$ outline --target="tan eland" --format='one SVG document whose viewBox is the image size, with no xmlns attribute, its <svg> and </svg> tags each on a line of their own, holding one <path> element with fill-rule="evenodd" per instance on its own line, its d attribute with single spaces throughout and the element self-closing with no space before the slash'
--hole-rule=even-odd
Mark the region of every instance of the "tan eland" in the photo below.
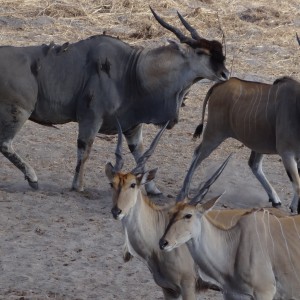
<svg viewBox="0 0 300 300">
<path fill-rule="evenodd" d="M 230 137 L 242 142 L 246 146 L 252 150 L 249 160 L 249 165 L 252 171 L 267 193 L 270 201 L 274 207 L 279 206 L 281 203 L 278 195 L 267 179 L 262 168 L 263 154 L 279 154 L 289 177 L 293 185 L 294 195 L 290 207 L 291 211 L 300 213 L 300 179 L 299 174 L 300 152 L 300 84 L 291 78 L 285 77 L 276 80 L 273 84 L 246 81 L 236 78 L 232 78 L 224 83 L 216 84 L 209 90 L 204 101 L 201 121 L 196 130 L 194 136 L 199 136 L 202 132 L 206 107 L 208 103 L 208 111 L 207 124 L 203 134 L 203 139 L 200 145 L 196 148 L 193 159 L 195 165 L 194 169 L 206 158 L 226 139 Z"/>
<path fill-rule="evenodd" d="M 220 290 L 217 286 L 211 285 L 202 281 L 198 273 L 198 268 L 191 256 L 186 245 L 179 246 L 175 251 L 169 252 L 162 252 L 159 248 L 158 242 L 163 233 L 169 221 L 168 207 L 156 206 L 143 192 L 143 187 L 148 181 L 153 179 L 157 170 L 144 171 L 144 165 L 153 152 L 156 145 L 164 129 L 163 127 L 153 141 L 150 147 L 140 159 L 135 167 L 131 172 L 125 173 L 121 172 L 123 161 L 121 152 L 122 142 L 122 134 L 119 129 L 119 137 L 116 152 L 116 163 L 114 167 L 110 162 L 106 166 L 106 174 L 110 182 L 113 194 L 112 198 L 113 204 L 112 213 L 115 219 L 122 220 L 125 233 L 125 244 L 123 257 L 125 261 L 129 260 L 134 254 L 139 257 L 146 263 L 152 274 L 155 282 L 162 288 L 165 299 L 172 299 L 195 300 L 197 296 L 196 293 L 200 288 L 210 288 Z"/>
<path fill-rule="evenodd" d="M 177 203 L 170 211 L 170 221 L 159 243 L 161 249 L 169 254 L 186 243 L 192 256 L 200 269 L 202 278 L 220 285 L 224 300 L 300 300 L 300 215 L 290 216 L 275 208 L 261 209 L 240 209 L 212 210 L 220 195 L 202 204 L 202 200 L 208 189 L 208 181 L 202 187 L 198 195 L 190 201 L 185 194 L 184 200 Z M 193 167 L 193 163 L 188 173 Z"/>
</svg>

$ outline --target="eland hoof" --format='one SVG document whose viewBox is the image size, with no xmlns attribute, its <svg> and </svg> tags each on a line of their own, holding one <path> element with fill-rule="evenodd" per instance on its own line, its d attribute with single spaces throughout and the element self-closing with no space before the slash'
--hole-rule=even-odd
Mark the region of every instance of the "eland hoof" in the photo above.
<svg viewBox="0 0 300 300">
<path fill-rule="evenodd" d="M 162 192 L 157 188 L 153 189 L 149 189 L 151 190 L 146 189 L 148 195 L 159 196 L 157 195 L 162 195 Z"/>
<path fill-rule="evenodd" d="M 162 193 L 156 186 L 154 183 L 155 182 L 150 182 L 146 184 L 145 187 L 146 191 L 148 195 L 161 195 Z"/>
<path fill-rule="evenodd" d="M 133 255 L 131 253 L 127 252 L 123 255 L 123 259 L 125 263 L 126 262 L 130 261 L 133 257 Z"/>
<path fill-rule="evenodd" d="M 289 208 L 292 214 L 297 214 L 295 213 L 299 214 L 300 212 L 298 209 L 294 208 L 291 206 Z"/>
<path fill-rule="evenodd" d="M 73 184 L 71 188 L 71 191 L 82 192 L 84 192 L 84 190 L 83 186 L 80 187 L 75 184 Z"/>
<path fill-rule="evenodd" d="M 275 202 L 273 199 L 269 198 L 269 203 L 270 201 L 272 203 L 272 207 L 276 208 L 277 207 L 281 206 L 281 202 Z"/>
<path fill-rule="evenodd" d="M 35 190 L 38 190 L 39 189 L 38 182 L 36 181 L 32 181 L 28 180 L 28 182 L 29 186 Z"/>
<path fill-rule="evenodd" d="M 276 208 L 281 206 L 281 202 L 276 202 L 278 203 L 271 201 L 272 203 L 272 207 Z"/>
</svg>

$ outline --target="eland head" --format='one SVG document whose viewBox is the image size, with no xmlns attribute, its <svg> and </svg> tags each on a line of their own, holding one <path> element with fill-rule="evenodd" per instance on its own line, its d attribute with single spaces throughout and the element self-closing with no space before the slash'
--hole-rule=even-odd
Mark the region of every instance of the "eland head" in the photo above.
<svg viewBox="0 0 300 300">
<path fill-rule="evenodd" d="M 159 245 L 162 250 L 169 251 L 180 246 L 188 241 L 196 235 L 197 231 L 201 230 L 200 224 L 201 216 L 203 213 L 209 210 L 214 206 L 221 195 L 213 198 L 203 203 L 202 202 L 210 187 L 217 179 L 221 174 L 226 166 L 231 156 L 230 154 L 227 159 L 222 164 L 214 174 L 205 182 L 201 184 L 198 193 L 189 200 L 188 193 L 191 178 L 189 175 L 193 172 L 196 161 L 192 162 L 192 163 L 186 177 L 183 187 L 178 196 L 176 205 L 169 211 L 170 215 L 170 221 L 161 240 L 160 238 Z"/>
<path fill-rule="evenodd" d="M 110 182 L 113 192 L 113 207 L 111 211 L 114 218 L 120 220 L 128 214 L 130 210 L 135 204 L 142 186 L 154 179 L 157 171 L 157 168 L 145 171 L 145 165 L 147 161 L 152 155 L 161 136 L 168 125 L 168 121 L 160 130 L 152 142 L 149 148 L 139 159 L 134 169 L 127 173 L 121 171 L 123 166 L 122 149 L 122 129 L 118 121 L 118 141 L 115 153 L 116 158 L 116 162 L 114 166 L 110 163 L 106 163 L 105 172 Z"/>
<path fill-rule="evenodd" d="M 223 46 L 219 41 L 213 40 L 208 40 L 200 36 L 196 29 L 192 27 L 184 17 L 178 12 L 177 13 L 180 20 L 184 26 L 189 32 L 190 36 L 185 35 L 177 28 L 169 24 L 165 21 L 150 7 L 152 13 L 159 24 L 176 35 L 182 45 L 186 45 L 186 49 L 175 41 L 169 41 L 171 45 L 172 45 L 181 51 L 184 56 L 190 56 L 190 66 L 198 75 L 199 79 L 206 78 L 215 81 L 226 81 L 229 77 L 229 73 L 224 64 L 227 57 L 223 53 Z"/>
</svg>

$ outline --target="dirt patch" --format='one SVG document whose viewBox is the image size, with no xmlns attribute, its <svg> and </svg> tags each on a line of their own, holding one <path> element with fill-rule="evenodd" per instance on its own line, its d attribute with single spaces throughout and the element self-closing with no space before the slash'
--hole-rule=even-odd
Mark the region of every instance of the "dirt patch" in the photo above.
<svg viewBox="0 0 300 300">
<path fill-rule="evenodd" d="M 265 26 L 276 25 L 278 26 L 282 20 L 281 18 L 280 20 L 280 15 L 279 11 L 263 6 L 255 8 L 249 8 L 247 9 L 243 12 L 239 14 L 241 20 L 247 22 L 254 23 Z M 285 21 L 283 22 L 287 22 L 289 21 Z"/>
</svg>

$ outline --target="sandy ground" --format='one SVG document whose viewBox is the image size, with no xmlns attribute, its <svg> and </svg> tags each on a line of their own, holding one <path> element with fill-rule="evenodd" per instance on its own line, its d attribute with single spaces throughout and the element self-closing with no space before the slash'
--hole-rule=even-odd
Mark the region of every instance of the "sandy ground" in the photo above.
<svg viewBox="0 0 300 300">
<path fill-rule="evenodd" d="M 0 160 L 0 299 L 55 299 L 59 300 L 76 299 L 162 299 L 162 293 L 154 283 L 146 266 L 137 257 L 125 264 L 122 259 L 121 248 L 123 241 L 122 224 L 112 219 L 110 189 L 103 170 L 106 162 L 114 160 L 115 137 L 99 136 L 94 145 L 87 167 L 85 182 L 86 190 L 82 193 L 70 191 L 76 159 L 77 124 L 71 123 L 53 129 L 27 122 L 14 143 L 16 150 L 34 167 L 39 178 L 40 190 L 32 191 L 20 172 L 1 155 Z M 272 82 L 277 76 L 292 75 L 299 80 L 299 50 L 294 37 L 295 30 L 300 31 L 300 15 L 296 13 L 287 19 L 285 7 L 282 3 L 282 11 L 278 7 L 279 17 L 273 14 L 274 8 L 264 6 L 270 24 L 251 22 L 242 27 L 235 27 L 238 33 L 243 29 L 243 35 L 234 35 L 232 27 L 228 28 L 227 51 L 237 49 L 237 40 L 244 41 L 246 46 L 236 52 L 233 75 L 244 78 Z M 179 124 L 171 131 L 166 131 L 154 155 L 147 166 L 160 166 L 156 181 L 164 195 L 153 200 L 159 202 L 173 201 L 187 170 L 195 147 L 199 142 L 191 141 L 192 134 L 200 119 L 203 98 L 212 83 L 204 82 L 195 85 L 181 112 Z M 227 191 L 219 205 L 228 207 L 250 207 L 269 206 L 266 195 L 248 168 L 247 162 L 250 151 L 238 142 L 228 139 L 205 161 L 195 176 L 193 186 L 195 186 L 217 167 L 231 152 L 235 153 L 224 173 L 206 197 Z M 86 33 L 84 37 L 84 23 L 77 25 L 79 32 L 60 32 L 52 28 L 55 17 L 34 17 L 14 18 L 16 13 L 11 2 L 2 1 L 0 19 L 2 25 L 0 43 L 20 45 L 47 43 L 54 38 L 56 42 L 64 42 L 65 34 L 71 40 L 90 36 L 93 30 L 91 24 L 86 24 Z M 278 156 L 271 156 L 264 159 L 265 172 L 283 201 L 283 210 L 287 210 L 292 194 L 292 189 Z M 264 33 L 269 38 L 275 30 L 277 34 L 287 29 L 290 42 L 284 46 L 281 35 L 273 35 L 273 43 L 264 44 Z M 233 7 L 228 5 L 228 1 L 218 1 L 226 25 Z M 236 6 L 236 14 L 259 5 L 265 5 L 264 1 L 256 1 L 251 5 L 243 2 Z M 146 125 L 144 135 L 147 146 L 157 130 L 154 126 Z M 200 294 L 199 299 L 222 299 L 221 293 L 208 292 Z M 206 9 L 214 13 L 217 4 L 213 1 L 193 1 L 203 3 Z M 133 165 L 133 160 L 126 147 L 124 154 L 128 171 Z M 154 40 L 132 41 L 144 45 L 162 42 L 162 37 Z M 298 1 L 289 1 L 293 13 L 300 10 Z M 191 6 L 184 3 L 180 6 L 191 12 Z M 255 35 L 261 39 L 255 44 Z M 58 22 L 66 21 L 58 18 Z"/>
</svg>

